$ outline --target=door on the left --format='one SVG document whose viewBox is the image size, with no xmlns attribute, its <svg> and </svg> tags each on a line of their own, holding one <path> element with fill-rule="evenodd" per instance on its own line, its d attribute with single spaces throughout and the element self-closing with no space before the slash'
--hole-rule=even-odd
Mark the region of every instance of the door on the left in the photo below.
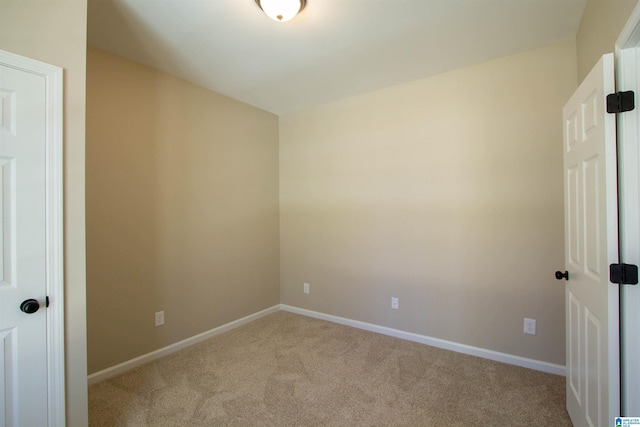
<svg viewBox="0 0 640 427">
<path fill-rule="evenodd" d="M 47 268 L 46 163 L 47 113 L 46 80 L 43 76 L 0 64 L 0 328 L 0 426 L 47 426 L 48 420 L 47 324 L 46 302 Z"/>
</svg>

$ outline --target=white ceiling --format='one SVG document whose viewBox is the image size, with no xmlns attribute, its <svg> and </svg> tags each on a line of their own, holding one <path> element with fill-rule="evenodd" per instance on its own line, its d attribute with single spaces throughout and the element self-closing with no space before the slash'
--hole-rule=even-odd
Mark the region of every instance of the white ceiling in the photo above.
<svg viewBox="0 0 640 427">
<path fill-rule="evenodd" d="M 292 21 L 281 23 L 270 20 L 252 0 L 89 0 L 88 39 L 90 44 L 274 113 L 281 114 L 454 69 L 575 37 L 587 0 L 308 0 L 306 8 Z"/>
</svg>

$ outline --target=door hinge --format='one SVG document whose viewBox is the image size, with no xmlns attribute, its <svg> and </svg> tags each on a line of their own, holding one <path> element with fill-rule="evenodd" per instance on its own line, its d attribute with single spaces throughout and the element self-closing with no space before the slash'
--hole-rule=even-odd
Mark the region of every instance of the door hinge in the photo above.
<svg viewBox="0 0 640 427">
<path fill-rule="evenodd" d="M 614 283 L 621 284 L 633 285 L 638 284 L 638 268 L 636 265 L 628 264 L 610 264 L 610 282 Z"/>
<path fill-rule="evenodd" d="M 606 99 L 607 103 L 607 113 L 615 114 L 634 110 L 635 106 L 634 91 L 623 91 L 625 92 L 620 92 L 609 94 Z"/>
</svg>

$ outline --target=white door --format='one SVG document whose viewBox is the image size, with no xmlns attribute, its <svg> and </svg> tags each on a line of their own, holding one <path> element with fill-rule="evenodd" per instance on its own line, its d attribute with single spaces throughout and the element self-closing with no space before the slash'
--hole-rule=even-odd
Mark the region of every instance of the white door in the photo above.
<svg viewBox="0 0 640 427">
<path fill-rule="evenodd" d="M 619 393 L 619 332 L 618 285 L 609 283 L 609 265 L 618 261 L 616 144 L 616 116 L 606 113 L 606 95 L 614 91 L 614 59 L 612 53 L 603 56 L 570 99 L 563 110 L 564 141 L 565 233 L 565 265 L 569 275 L 566 284 L 566 328 L 567 410 L 575 426 L 609 426 L 620 412 Z"/>
<path fill-rule="evenodd" d="M 0 331 L 0 426 L 47 426 L 48 412 L 46 301 L 46 189 L 46 83 L 44 77 L 0 64 Z M 30 299 L 37 300 L 28 307 L 24 307 L 24 311 L 38 310 L 30 314 L 21 310 L 22 303 Z"/>
<path fill-rule="evenodd" d="M 635 109 L 618 115 L 619 182 L 620 206 L 620 262 L 631 264 L 640 265 L 640 110 L 636 105 Z M 629 416 L 640 416 L 640 364 L 637 359 L 640 352 L 640 291 L 640 285 L 622 285 L 621 290 L 621 351 L 622 393 L 621 397 L 622 415 Z M 635 91 L 637 106 L 640 89 L 640 4 L 638 4 L 622 31 L 616 43 L 618 49 L 616 85 L 618 91 Z"/>
</svg>

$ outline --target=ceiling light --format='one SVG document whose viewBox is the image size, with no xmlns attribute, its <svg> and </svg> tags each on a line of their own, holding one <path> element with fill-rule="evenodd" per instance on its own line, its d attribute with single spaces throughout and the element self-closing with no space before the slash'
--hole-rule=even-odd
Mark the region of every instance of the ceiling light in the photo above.
<svg viewBox="0 0 640 427">
<path fill-rule="evenodd" d="M 282 22 L 288 21 L 294 18 L 299 12 L 303 10 L 306 4 L 306 0 L 255 0 L 258 5 L 265 13 L 268 16 L 275 21 Z"/>
</svg>

